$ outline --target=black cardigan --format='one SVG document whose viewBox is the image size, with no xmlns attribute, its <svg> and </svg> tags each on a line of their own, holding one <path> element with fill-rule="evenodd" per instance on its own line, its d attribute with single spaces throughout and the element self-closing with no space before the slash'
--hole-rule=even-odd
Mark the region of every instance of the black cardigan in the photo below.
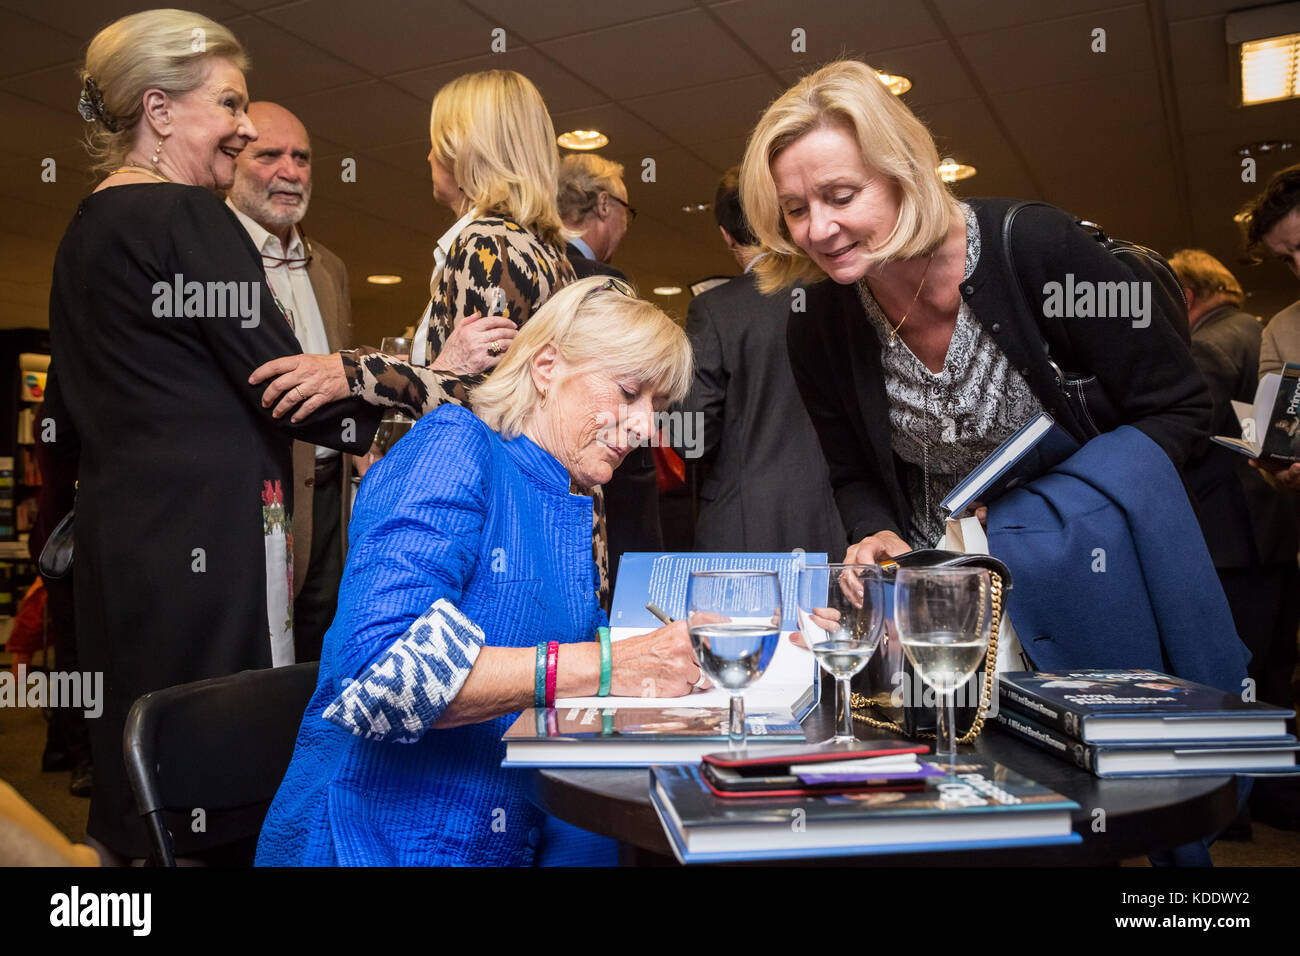
<svg viewBox="0 0 1300 956">
<path fill-rule="evenodd" d="M 1051 206 L 1029 206 L 1018 214 L 1013 237 L 1014 257 L 1034 319 L 1017 305 L 1004 261 L 1001 228 L 1004 213 L 1014 200 L 970 199 L 980 228 L 981 253 L 974 273 L 960 285 L 960 294 L 1051 416 L 1082 442 L 1088 438 L 1057 384 L 1049 357 L 1072 374 L 1094 374 L 1122 420 L 1112 424 L 1131 424 L 1154 440 L 1178 467 L 1204 442 L 1211 416 L 1211 399 L 1187 346 L 1152 296 L 1153 319 L 1144 329 L 1123 318 L 1043 318 L 1044 286 L 1073 274 L 1075 282 L 1131 282 L 1135 277 L 1064 212 Z M 880 343 L 853 284 L 839 285 L 829 279 L 808 288 L 804 312 L 791 311 L 787 334 L 792 369 L 826 457 L 838 506 L 851 542 L 887 529 L 904 537 L 911 516 L 899 472 L 901 463 L 892 452 Z"/>
</svg>

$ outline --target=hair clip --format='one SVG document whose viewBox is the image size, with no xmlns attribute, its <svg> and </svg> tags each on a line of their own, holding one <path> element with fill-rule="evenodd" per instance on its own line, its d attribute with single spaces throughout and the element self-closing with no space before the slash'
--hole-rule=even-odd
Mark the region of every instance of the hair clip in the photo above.
<svg viewBox="0 0 1300 956">
<path fill-rule="evenodd" d="M 91 122 L 98 120 L 108 130 L 115 133 L 119 131 L 118 123 L 107 110 L 104 104 L 102 93 L 91 76 L 87 75 L 78 102 L 77 111 L 84 121 Z"/>
</svg>

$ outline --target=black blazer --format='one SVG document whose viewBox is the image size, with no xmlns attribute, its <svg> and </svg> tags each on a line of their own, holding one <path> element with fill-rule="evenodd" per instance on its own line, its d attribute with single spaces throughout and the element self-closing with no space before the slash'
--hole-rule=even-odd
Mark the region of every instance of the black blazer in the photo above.
<svg viewBox="0 0 1300 956">
<path fill-rule="evenodd" d="M 1094 373 L 1122 420 L 1111 425 L 1132 424 L 1153 439 L 1179 468 L 1206 440 L 1212 402 L 1184 341 L 1165 316 L 1157 313 L 1145 329 L 1119 318 L 1049 318 L 1042 315 L 1047 282 L 1064 282 L 1069 272 L 1076 282 L 1131 282 L 1135 277 L 1059 208 L 1032 205 L 1019 213 L 1012 243 L 1020 278 L 1008 274 L 1003 260 L 1001 229 L 1003 214 L 1015 200 L 971 199 L 980 230 L 981 252 L 974 274 L 960 286 L 960 294 L 1053 418 L 1082 442 L 1089 434 L 1076 419 L 1057 382 L 1048 357 L 1070 371 Z M 789 315 L 788 342 L 795 377 L 826 456 L 836 500 L 851 542 L 887 529 L 904 537 L 911 513 L 891 446 L 879 341 L 852 285 L 841 286 L 828 279 L 808 289 L 805 312 Z M 1021 281 L 1034 316 L 1026 316 L 1013 297 L 1013 281 Z"/>
<path fill-rule="evenodd" d="M 627 282 L 626 276 L 622 271 L 606 263 L 584 256 L 580 249 L 572 243 L 566 243 L 565 251 L 566 255 L 573 267 L 577 278 L 581 279 L 597 275 L 608 275 Z"/>
<path fill-rule="evenodd" d="M 842 558 L 848 543 L 836 509 L 827 470 L 813 427 L 800 399 L 787 356 L 786 331 L 790 294 L 761 295 L 752 273 L 735 278 L 692 299 L 685 322 L 696 360 L 694 380 L 683 410 L 702 415 L 702 461 L 713 466 L 701 485 L 695 548 L 706 551 L 826 551 L 833 562 Z"/>
</svg>

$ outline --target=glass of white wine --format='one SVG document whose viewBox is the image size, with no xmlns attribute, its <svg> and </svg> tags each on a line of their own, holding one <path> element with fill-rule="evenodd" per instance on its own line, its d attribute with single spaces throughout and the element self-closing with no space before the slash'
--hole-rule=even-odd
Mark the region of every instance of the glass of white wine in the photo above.
<svg viewBox="0 0 1300 956">
<path fill-rule="evenodd" d="M 414 419 L 402 412 L 390 408 L 385 412 L 375 436 L 374 443 L 381 456 L 387 453 L 397 441 L 409 431 L 414 423 Z M 412 346 L 411 340 L 405 337 L 386 337 L 381 340 L 380 351 L 385 354 L 404 361 L 409 361 Z"/>
<path fill-rule="evenodd" d="M 855 742 L 851 709 L 850 679 L 865 667 L 879 645 L 884 623 L 884 589 L 879 566 L 864 564 L 808 565 L 800 570 L 798 584 L 798 613 L 800 634 L 806 647 L 811 650 L 821 668 L 836 680 L 837 733 L 826 743 L 845 744 Z"/>
<path fill-rule="evenodd" d="M 743 690 L 762 676 L 775 653 L 779 641 L 782 621 L 782 596 L 777 572 L 756 570 L 691 572 L 688 582 L 686 597 L 687 617 L 693 649 L 703 674 L 731 694 L 728 728 L 730 749 L 736 750 L 745 747 L 746 735 Z"/>
<path fill-rule="evenodd" d="M 951 762 L 956 757 L 955 692 L 968 682 L 985 658 L 992 627 L 992 587 L 988 571 L 982 568 L 957 568 L 900 569 L 897 573 L 894 594 L 894 619 L 902 647 L 924 682 L 935 690 L 939 697 L 936 757 Z"/>
</svg>

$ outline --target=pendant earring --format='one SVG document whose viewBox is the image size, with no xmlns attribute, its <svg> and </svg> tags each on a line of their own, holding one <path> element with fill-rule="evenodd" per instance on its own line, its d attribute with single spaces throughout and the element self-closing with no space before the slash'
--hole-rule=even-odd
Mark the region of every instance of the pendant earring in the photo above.
<svg viewBox="0 0 1300 956">
<path fill-rule="evenodd" d="M 163 146 L 163 138 L 160 137 L 154 151 L 154 154 L 152 158 L 152 162 L 155 166 L 159 163 L 161 151 Z"/>
</svg>

